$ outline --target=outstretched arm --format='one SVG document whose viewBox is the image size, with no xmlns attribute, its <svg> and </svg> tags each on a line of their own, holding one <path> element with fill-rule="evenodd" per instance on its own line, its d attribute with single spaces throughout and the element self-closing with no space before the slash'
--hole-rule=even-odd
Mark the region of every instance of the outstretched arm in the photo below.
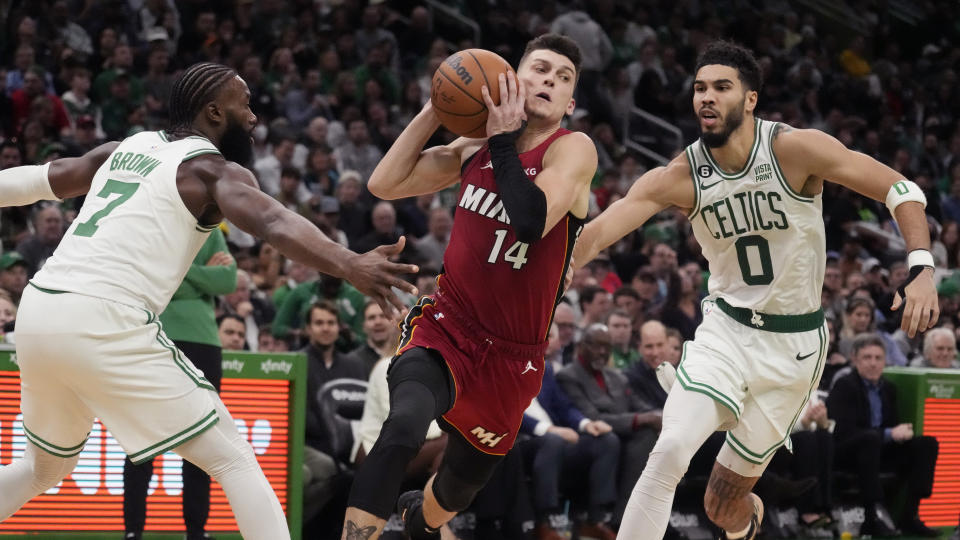
<svg viewBox="0 0 960 540">
<path fill-rule="evenodd" d="M 219 173 L 205 179 L 209 192 L 224 216 L 242 229 L 268 242 L 289 258 L 318 269 L 322 272 L 348 280 L 360 291 L 378 301 L 384 311 L 393 315 L 395 310 L 404 311 L 406 307 L 390 288 L 395 287 L 415 295 L 417 291 L 415 287 L 400 278 L 401 274 L 418 272 L 414 265 L 392 263 L 387 259 L 402 252 L 405 238 L 390 246 L 380 246 L 362 256 L 345 248 L 325 235 L 307 219 L 285 208 L 282 204 L 260 191 L 252 173 L 238 164 L 227 162 Z"/>
<path fill-rule="evenodd" d="M 623 198 L 613 203 L 598 216 L 586 225 L 577 242 L 574 252 L 574 264 L 578 267 L 582 267 L 596 257 L 598 253 L 643 224 L 655 214 L 670 206 L 677 206 L 683 208 L 693 208 L 695 196 L 688 163 L 682 154 L 665 166 L 650 170 L 637 179 Z"/>
<path fill-rule="evenodd" d="M 41 200 L 59 200 L 85 194 L 88 190 L 93 177 L 97 170 L 119 144 L 114 141 L 97 147 L 81 157 L 59 159 L 44 165 L 25 166 L 15 167 L 0 171 L 0 206 L 19 206 L 31 204 Z"/>
<path fill-rule="evenodd" d="M 888 195 L 893 191 L 895 200 L 897 191 L 894 185 L 906 180 L 901 174 L 867 155 L 849 149 L 833 137 L 818 130 L 792 130 L 788 129 L 775 138 L 774 150 L 788 178 L 793 177 L 803 178 L 816 177 L 837 183 L 877 201 L 888 202 Z M 892 309 L 904 308 L 901 327 L 910 337 L 935 325 L 939 316 L 939 303 L 933 279 L 932 256 L 928 264 L 911 262 L 911 276 L 905 289 L 896 294 Z M 923 202 L 908 201 L 896 205 L 893 213 L 905 241 L 908 253 L 918 250 L 929 252 L 930 244 L 929 231 Z"/>
</svg>

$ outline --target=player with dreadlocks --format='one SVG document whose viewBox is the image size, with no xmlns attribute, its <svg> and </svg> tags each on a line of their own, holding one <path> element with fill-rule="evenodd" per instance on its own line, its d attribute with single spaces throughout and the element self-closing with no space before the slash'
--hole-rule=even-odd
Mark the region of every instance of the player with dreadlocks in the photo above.
<svg viewBox="0 0 960 540">
<path fill-rule="evenodd" d="M 234 511 L 242 536 L 248 540 L 273 540 L 290 538 L 283 512 L 253 453 L 210 383 L 166 337 L 156 315 L 163 311 L 208 235 L 224 219 L 270 243 L 289 258 L 349 281 L 391 313 L 403 305 L 390 288 L 417 291 L 397 276 L 418 271 L 416 267 L 387 261 L 403 249 L 404 241 L 359 255 L 330 240 L 307 220 L 260 191 L 254 175 L 242 166 L 252 156 L 250 133 L 258 120 L 249 107 L 250 90 L 234 69 L 206 62 L 189 67 L 174 85 L 170 101 L 171 130 L 142 132 L 119 142 L 107 143 L 78 158 L 62 159 L 40 166 L 23 166 L 0 171 L 0 206 L 15 206 L 88 194 L 82 208 L 55 251 L 24 291 L 17 323 L 17 356 L 21 373 L 23 425 L 28 443 L 24 457 L 0 469 L 0 521 L 12 515 L 31 498 L 55 486 L 74 469 L 96 416 L 111 432 L 135 464 L 172 450 L 199 467 L 220 483 Z"/>
</svg>

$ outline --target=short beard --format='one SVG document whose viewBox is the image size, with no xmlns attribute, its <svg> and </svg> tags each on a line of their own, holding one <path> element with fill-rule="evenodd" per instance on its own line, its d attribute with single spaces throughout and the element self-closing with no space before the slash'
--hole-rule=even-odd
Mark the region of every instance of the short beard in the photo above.
<svg viewBox="0 0 960 540">
<path fill-rule="evenodd" d="M 249 133 L 240 123 L 230 119 L 227 124 L 227 127 L 220 141 L 219 149 L 224 158 L 228 160 L 244 166 L 250 166 L 253 156 L 253 149 Z"/>
<path fill-rule="evenodd" d="M 724 129 L 719 132 L 701 132 L 700 140 L 709 148 L 717 148 L 726 144 L 730 136 L 736 129 L 740 127 L 744 119 L 744 106 L 742 102 L 738 107 L 725 116 L 724 125 Z"/>
</svg>

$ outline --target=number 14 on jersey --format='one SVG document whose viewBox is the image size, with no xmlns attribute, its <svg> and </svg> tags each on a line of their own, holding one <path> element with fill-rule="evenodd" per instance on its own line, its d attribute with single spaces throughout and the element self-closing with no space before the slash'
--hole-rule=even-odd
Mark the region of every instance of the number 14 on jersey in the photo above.
<svg viewBox="0 0 960 540">
<path fill-rule="evenodd" d="M 512 263 L 514 269 L 519 270 L 528 260 L 526 256 L 529 244 L 517 241 L 504 253 L 503 259 L 505 262 Z M 503 229 L 499 229 L 494 232 L 496 239 L 487 260 L 488 263 L 496 263 L 502 250 L 505 238 L 507 234 L 507 230 Z"/>
</svg>

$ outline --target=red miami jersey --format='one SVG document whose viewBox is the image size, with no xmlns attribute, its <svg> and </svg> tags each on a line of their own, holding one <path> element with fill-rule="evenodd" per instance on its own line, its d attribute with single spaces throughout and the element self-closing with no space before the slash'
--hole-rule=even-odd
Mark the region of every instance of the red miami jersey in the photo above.
<svg viewBox="0 0 960 540">
<path fill-rule="evenodd" d="M 576 240 L 585 221 L 568 212 L 543 238 L 532 244 L 518 242 L 499 194 L 488 145 L 484 145 L 466 163 L 461 174 L 462 178 L 450 241 L 444 255 L 443 272 L 438 280 L 440 293 L 491 334 L 516 343 L 535 344 L 546 341 L 555 307 L 563 293 L 563 282 Z M 532 150 L 519 154 L 521 164 L 528 179 L 534 181 L 543 168 L 543 158 L 550 145 L 558 138 L 572 132 L 561 128 Z"/>
</svg>

